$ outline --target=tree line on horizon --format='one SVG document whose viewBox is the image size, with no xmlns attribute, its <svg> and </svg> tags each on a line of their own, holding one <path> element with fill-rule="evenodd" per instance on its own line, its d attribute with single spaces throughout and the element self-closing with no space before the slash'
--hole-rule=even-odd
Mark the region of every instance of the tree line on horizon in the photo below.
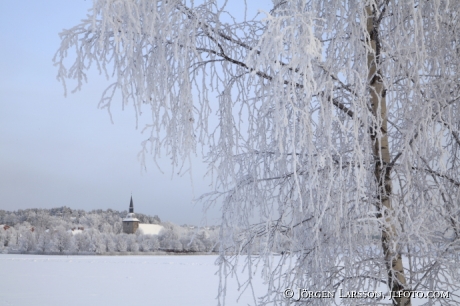
<svg viewBox="0 0 460 306">
<path fill-rule="evenodd" d="M 163 230 L 157 235 L 144 234 L 139 230 L 134 234 L 123 233 L 122 226 L 122 218 L 126 215 L 126 211 L 120 212 L 112 209 L 104 210 L 93 210 L 89 212 L 82 210 L 73 210 L 67 207 L 48 209 L 29 209 L 14 211 L 8 211 L 0 210 L 0 253 L 9 253 L 13 252 L 45 254 L 91 253 L 98 254 L 124 252 L 150 252 L 161 251 L 190 253 L 197 252 L 212 252 L 217 245 L 218 235 L 218 227 L 212 227 L 201 228 L 185 225 L 181 226 L 168 222 L 162 222 L 158 216 L 150 216 L 142 214 L 135 214 L 142 223 L 163 225 Z"/>
</svg>

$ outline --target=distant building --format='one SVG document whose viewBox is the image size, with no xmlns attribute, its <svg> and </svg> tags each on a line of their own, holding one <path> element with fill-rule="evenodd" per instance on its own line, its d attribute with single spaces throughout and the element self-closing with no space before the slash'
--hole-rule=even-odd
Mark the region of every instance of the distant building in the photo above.
<svg viewBox="0 0 460 306">
<path fill-rule="evenodd" d="M 74 227 L 67 231 L 67 232 L 71 233 L 73 235 L 79 234 L 83 233 L 84 229 L 84 227 Z"/>
<path fill-rule="evenodd" d="M 129 234 L 133 234 L 138 230 L 140 221 L 136 218 L 134 212 L 132 196 L 131 197 L 129 209 L 129 212 L 122 222 L 123 222 L 123 232 Z"/>
<path fill-rule="evenodd" d="M 139 220 L 135 216 L 134 212 L 132 196 L 131 197 L 129 209 L 129 212 L 123 220 L 123 232 L 129 234 L 134 234 L 139 229 L 143 234 L 148 235 L 158 235 L 164 227 L 158 224 L 141 224 Z"/>
<path fill-rule="evenodd" d="M 7 230 L 11 227 L 10 226 L 3 224 L 1 226 L 0 224 L 0 229 L 2 229 L 6 231 Z"/>
<path fill-rule="evenodd" d="M 163 228 L 165 228 L 161 225 L 157 224 L 141 224 L 143 223 L 139 224 L 139 230 L 145 235 L 158 235 Z"/>
</svg>

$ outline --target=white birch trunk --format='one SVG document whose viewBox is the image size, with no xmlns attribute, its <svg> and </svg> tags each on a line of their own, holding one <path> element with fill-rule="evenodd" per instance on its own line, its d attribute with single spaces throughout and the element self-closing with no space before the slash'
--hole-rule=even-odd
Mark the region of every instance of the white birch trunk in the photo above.
<svg viewBox="0 0 460 306">
<path fill-rule="evenodd" d="M 61 81 L 74 77 L 78 90 L 86 79 L 86 69 L 94 64 L 108 74 L 113 65 L 116 82 L 104 92 L 99 106 L 111 110 L 114 89 L 120 89 L 124 104 L 133 103 L 138 114 L 152 115 L 140 160 L 150 151 L 155 159 L 164 151 L 170 155 L 172 164 L 180 168 L 200 145 L 206 147 L 209 170 L 214 179 L 213 190 L 201 198 L 205 205 L 222 205 L 220 273 L 223 279 L 237 270 L 241 260 L 235 254 L 258 254 L 257 258 L 248 256 L 243 264 L 248 274 L 243 287 L 249 290 L 256 268 L 260 266 L 268 286 L 265 295 L 255 305 L 284 305 L 293 302 L 279 294 L 286 288 L 307 288 L 311 290 L 380 290 L 384 286 L 393 291 L 440 290 L 459 291 L 460 207 L 459 127 L 460 117 L 460 60 L 457 49 L 460 32 L 460 1 L 320 0 L 275 0 L 264 16 L 251 19 L 238 8 L 231 14 L 234 1 L 194 1 L 94 0 L 94 10 L 80 25 L 62 33 L 62 46 L 55 59 Z M 65 61 L 69 49 L 75 49 L 76 59 L 68 70 Z M 456 301 L 437 298 L 429 303 L 455 306 Z M 408 298 L 393 300 L 394 305 L 411 305 Z M 368 299 L 359 303 L 381 305 L 379 299 Z M 342 299 L 342 305 L 357 305 L 354 299 Z M 324 305 L 324 300 L 310 299 L 311 305 Z M 224 280 L 220 287 L 220 297 L 225 295 L 226 285 Z M 409 264 L 403 268 L 402 255 Z M 382 240 L 376 240 L 378 230 Z"/>
<path fill-rule="evenodd" d="M 370 133 L 373 145 L 373 152 L 375 160 L 375 178 L 377 182 L 377 197 L 380 202 L 379 213 L 381 232 L 381 240 L 384 257 L 388 274 L 388 287 L 391 292 L 395 292 L 407 290 L 407 286 L 401 254 L 398 251 L 399 247 L 397 246 L 395 237 L 396 233 L 396 228 L 395 224 L 399 222 L 396 218 L 391 201 L 392 192 L 391 169 L 389 166 L 391 162 L 388 135 L 388 118 L 384 84 L 380 70 L 378 69 L 380 44 L 378 37 L 379 31 L 374 12 L 372 6 L 366 6 L 368 41 L 368 50 L 367 63 L 369 71 L 368 77 L 370 92 L 370 100 L 373 116 L 377 118 L 377 122 L 381 120 L 381 125 Z M 393 305 L 402 306 L 411 306 L 410 298 L 400 297 L 396 297 L 393 301 Z"/>
</svg>

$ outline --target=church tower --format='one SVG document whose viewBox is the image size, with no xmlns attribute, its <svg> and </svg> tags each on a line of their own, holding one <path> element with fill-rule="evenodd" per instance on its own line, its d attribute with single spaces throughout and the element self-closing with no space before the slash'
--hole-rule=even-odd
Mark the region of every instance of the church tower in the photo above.
<svg viewBox="0 0 460 306">
<path fill-rule="evenodd" d="M 123 220 L 123 232 L 129 234 L 134 234 L 137 230 L 139 227 L 139 222 L 140 222 L 135 216 L 134 212 L 132 196 L 131 197 L 129 209 L 129 212 L 125 218 Z"/>
</svg>

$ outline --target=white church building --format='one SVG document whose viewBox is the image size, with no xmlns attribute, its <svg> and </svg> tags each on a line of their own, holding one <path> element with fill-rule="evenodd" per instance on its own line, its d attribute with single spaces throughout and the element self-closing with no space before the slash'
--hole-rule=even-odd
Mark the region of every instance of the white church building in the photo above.
<svg viewBox="0 0 460 306">
<path fill-rule="evenodd" d="M 130 202 L 129 211 L 126 217 L 122 220 L 123 224 L 123 232 L 128 234 L 132 234 L 136 233 L 139 229 L 143 234 L 147 235 L 158 235 L 163 228 L 163 226 L 156 224 L 142 224 L 139 219 L 137 219 L 134 213 L 133 201 L 131 196 Z"/>
</svg>

